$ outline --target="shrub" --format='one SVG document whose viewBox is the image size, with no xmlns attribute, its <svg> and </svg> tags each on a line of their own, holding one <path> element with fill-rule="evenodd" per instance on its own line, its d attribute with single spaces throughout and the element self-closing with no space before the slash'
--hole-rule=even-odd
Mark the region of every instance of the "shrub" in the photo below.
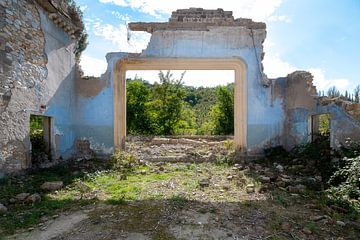
<svg viewBox="0 0 360 240">
<path fill-rule="evenodd" d="M 359 156 L 360 154 L 360 141 L 354 141 L 349 138 L 347 138 L 345 142 L 341 147 L 341 151 L 342 155 L 349 158 L 353 158 Z"/>
<path fill-rule="evenodd" d="M 333 198 L 341 200 L 354 200 L 352 199 L 359 200 L 360 198 L 360 156 L 354 158 L 344 158 L 340 163 L 342 166 L 330 177 L 329 183 L 331 186 L 328 191 Z"/>
<path fill-rule="evenodd" d="M 297 146 L 290 153 L 293 157 L 297 158 L 301 158 L 305 164 L 309 164 L 309 163 L 313 162 L 314 166 L 314 170 L 316 174 L 320 174 L 322 178 L 325 182 L 328 181 L 331 176 L 336 169 L 334 164 L 331 159 L 339 154 L 330 147 L 330 137 L 327 135 L 318 135 L 315 141 L 313 142 Z"/>
<path fill-rule="evenodd" d="M 116 150 L 114 154 L 111 157 L 111 161 L 113 169 L 120 172 L 125 175 L 133 171 L 135 167 L 138 162 L 136 157 L 133 155 L 120 150 Z"/>
<path fill-rule="evenodd" d="M 233 151 L 229 151 L 226 155 L 218 154 L 216 157 L 215 164 L 218 165 L 225 165 L 229 166 L 233 165 L 236 161 L 235 151 L 231 150 Z"/>
<path fill-rule="evenodd" d="M 234 92 L 233 85 L 229 85 L 227 86 L 220 86 L 217 88 L 216 95 L 217 102 L 211 109 L 209 113 L 210 117 L 214 123 L 214 134 L 219 135 L 228 135 L 234 133 Z"/>
</svg>

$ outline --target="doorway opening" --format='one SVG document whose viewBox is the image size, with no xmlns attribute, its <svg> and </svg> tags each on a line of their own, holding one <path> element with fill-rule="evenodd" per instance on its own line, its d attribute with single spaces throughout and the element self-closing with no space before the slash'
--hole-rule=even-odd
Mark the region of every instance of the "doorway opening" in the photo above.
<svg viewBox="0 0 360 240">
<path fill-rule="evenodd" d="M 331 114 L 327 113 L 323 114 L 311 115 L 311 142 L 326 141 L 330 144 L 331 128 Z"/>
<path fill-rule="evenodd" d="M 126 107 L 127 135 L 158 136 L 182 136 L 189 137 L 234 136 L 234 70 L 171 70 L 155 71 L 147 70 L 145 71 L 127 71 L 126 80 Z"/>
<path fill-rule="evenodd" d="M 154 161 L 185 161 L 190 162 L 197 161 L 214 161 L 229 157 L 234 149 L 233 139 L 234 131 L 234 70 L 162 70 L 158 71 L 144 70 L 142 71 L 127 71 L 126 80 L 126 123 L 127 127 L 126 150 L 136 154 L 139 159 L 150 159 Z"/>
<path fill-rule="evenodd" d="M 30 131 L 31 153 L 31 162 L 33 167 L 38 167 L 42 164 L 52 160 L 52 155 L 53 151 L 52 146 L 52 118 L 50 117 L 39 115 L 30 115 Z"/>
<path fill-rule="evenodd" d="M 117 62 L 115 70 L 114 89 L 114 142 L 115 148 L 125 149 L 126 135 L 127 128 L 126 115 L 126 71 L 131 70 L 181 70 L 185 69 L 190 70 L 232 70 L 235 72 L 234 95 L 234 144 L 236 150 L 244 153 L 246 152 L 247 108 L 246 66 L 245 63 L 240 59 L 236 58 L 226 59 L 193 59 L 171 58 L 125 58 Z"/>
</svg>

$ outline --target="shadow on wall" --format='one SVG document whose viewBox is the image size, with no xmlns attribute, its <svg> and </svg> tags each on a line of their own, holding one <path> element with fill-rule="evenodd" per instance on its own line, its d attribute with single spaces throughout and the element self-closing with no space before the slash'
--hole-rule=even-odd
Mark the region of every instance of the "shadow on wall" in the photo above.
<svg viewBox="0 0 360 240">
<path fill-rule="evenodd" d="M 74 82 L 76 69 L 74 65 L 71 71 L 67 76 L 61 83 L 57 88 L 56 91 L 47 104 L 47 109 L 43 115 L 48 116 L 53 118 L 55 145 L 56 150 L 55 158 L 61 158 L 66 159 L 72 156 L 74 152 L 74 143 L 76 138 L 75 127 L 74 121 L 76 120 L 75 115 L 76 110 L 75 105 L 76 98 L 74 87 L 75 86 Z"/>
</svg>

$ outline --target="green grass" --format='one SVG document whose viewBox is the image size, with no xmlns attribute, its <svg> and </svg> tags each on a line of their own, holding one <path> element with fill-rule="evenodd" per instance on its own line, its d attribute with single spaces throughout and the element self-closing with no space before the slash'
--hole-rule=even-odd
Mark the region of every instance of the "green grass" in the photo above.
<svg viewBox="0 0 360 240">
<path fill-rule="evenodd" d="M 110 207 L 115 208 L 114 212 L 128 212 L 132 219 L 125 220 L 120 224 L 130 230 L 143 227 L 142 221 L 149 220 L 148 230 L 157 225 L 158 220 L 164 217 L 166 210 L 171 213 L 185 208 L 189 205 L 198 205 L 197 211 L 201 213 L 220 214 L 223 209 L 215 207 L 207 203 L 225 204 L 234 203 L 241 207 L 241 214 L 252 216 L 254 211 L 265 212 L 269 220 L 268 226 L 271 231 L 280 232 L 283 219 L 290 219 L 298 223 L 298 227 L 305 226 L 316 233 L 320 233 L 317 224 L 308 221 L 308 216 L 303 212 L 305 203 L 313 202 L 317 204 L 322 212 L 327 210 L 325 196 L 317 192 L 310 191 L 302 196 L 293 196 L 287 192 L 276 189 L 264 195 L 262 201 L 244 200 L 245 185 L 254 182 L 257 190 L 262 184 L 256 180 L 258 176 L 251 173 L 245 174 L 241 171 L 235 170 L 227 164 L 204 163 L 200 164 L 163 164 L 164 171 L 158 172 L 158 167 L 154 165 L 144 166 L 135 166 L 124 179 L 123 173 L 109 168 L 107 162 L 94 159 L 84 162 L 74 163 L 36 172 L 21 178 L 4 179 L 0 183 L 0 203 L 8 203 L 9 199 L 22 192 L 35 193 L 41 193 L 42 201 L 33 205 L 17 204 L 6 204 L 9 211 L 0 217 L 0 236 L 12 234 L 18 230 L 36 226 L 44 215 L 50 219 L 53 215 L 68 211 L 74 211 L 91 204 L 103 203 Z M 44 181 L 64 181 L 64 188 L 55 192 L 41 192 L 40 187 Z M 152 239 L 175 239 L 165 228 L 160 228 L 152 235 Z M 337 220 L 343 220 L 348 218 L 354 213 L 326 213 Z M 210 187 L 199 188 L 199 179 L 210 178 Z M 94 212 L 92 218 L 100 217 L 101 213 Z M 235 176 L 230 182 L 226 177 L 230 174 Z M 142 214 L 142 209 L 147 213 L 146 218 Z M 227 186 L 227 190 L 223 190 L 223 186 Z M 88 166 L 85 170 L 82 165 Z M 130 202 L 137 205 L 133 207 Z M 145 174 L 140 172 L 144 170 Z"/>
</svg>

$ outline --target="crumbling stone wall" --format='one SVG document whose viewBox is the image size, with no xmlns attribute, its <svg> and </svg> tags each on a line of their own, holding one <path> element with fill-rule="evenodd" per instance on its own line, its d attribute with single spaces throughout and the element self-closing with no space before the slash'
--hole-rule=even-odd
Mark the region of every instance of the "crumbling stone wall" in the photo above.
<svg viewBox="0 0 360 240">
<path fill-rule="evenodd" d="M 282 132 L 283 111 L 280 98 L 271 103 L 271 89 L 268 80 L 264 74 L 261 61 L 264 55 L 263 45 L 266 35 L 266 24 L 242 18 L 234 19 L 231 12 L 220 9 L 213 10 L 195 9 L 187 9 L 174 12 L 168 22 L 160 23 L 147 23 L 141 22 L 128 24 L 131 31 L 146 31 L 152 34 L 149 44 L 141 53 L 111 53 L 107 55 L 108 65 L 107 73 L 95 81 L 88 80 L 86 89 L 93 87 L 96 91 L 81 92 L 77 99 L 77 114 L 79 127 L 77 131 L 79 139 L 89 139 L 92 149 L 98 153 L 108 153 L 114 145 L 114 119 L 114 95 L 113 82 L 116 71 L 114 64 L 123 59 L 132 59 L 141 61 L 143 59 L 179 58 L 190 59 L 240 59 L 246 64 L 247 80 L 246 86 L 248 95 L 247 107 L 248 111 L 247 122 L 247 133 L 248 153 L 255 155 L 262 152 L 264 146 L 276 146 L 280 144 L 280 136 Z M 85 82 L 83 79 L 77 82 Z"/>
<path fill-rule="evenodd" d="M 346 142 L 348 138 L 359 141 L 360 139 L 360 122 L 358 116 L 360 109 L 357 104 L 344 101 L 338 98 L 321 97 L 317 96 L 316 88 L 313 84 L 313 77 L 310 72 L 302 71 L 295 71 L 284 78 L 274 79 L 275 88 L 274 95 L 283 99 L 283 107 L 285 115 L 284 122 L 284 128 L 281 144 L 288 150 L 299 144 L 305 143 L 311 141 L 311 116 L 321 114 L 331 114 L 330 135 L 331 146 L 337 148 Z"/>
<path fill-rule="evenodd" d="M 73 98 L 72 88 L 75 76 L 75 69 L 76 63 L 73 51 L 81 29 L 80 24 L 71 24 L 71 16 L 65 17 L 65 11 L 58 10 L 56 6 L 63 8 L 63 1 L 25 0 L 1 0 L 0 5 L 0 12 L 1 16 L 0 23 L 1 30 L 0 35 L 0 175 L 13 172 L 30 167 L 31 163 L 30 155 L 31 151 L 31 145 L 29 135 L 29 119 L 31 114 L 50 116 L 55 119 L 54 132 L 57 133 L 58 145 L 53 157 L 60 157 L 63 151 L 62 126 L 71 124 L 71 111 L 60 111 L 60 106 L 69 105 Z M 66 98 L 62 92 L 66 88 L 70 89 Z M 69 118 L 69 122 L 65 122 L 61 119 Z"/>
<path fill-rule="evenodd" d="M 19 1 L 8 0 L 0 2 L 1 22 L 1 30 L 0 41 L 1 45 L 0 52 L 0 77 L 1 81 L 0 92 L 0 127 L 1 131 L 0 138 L 0 169 L 11 172 L 25 167 L 29 165 L 29 152 L 30 144 L 28 134 L 29 109 L 40 109 L 41 99 L 41 92 L 44 91 L 44 84 L 47 74 L 46 64 L 47 58 L 44 51 L 45 41 L 44 35 L 40 25 L 40 14 L 35 2 L 29 1 Z"/>
</svg>

